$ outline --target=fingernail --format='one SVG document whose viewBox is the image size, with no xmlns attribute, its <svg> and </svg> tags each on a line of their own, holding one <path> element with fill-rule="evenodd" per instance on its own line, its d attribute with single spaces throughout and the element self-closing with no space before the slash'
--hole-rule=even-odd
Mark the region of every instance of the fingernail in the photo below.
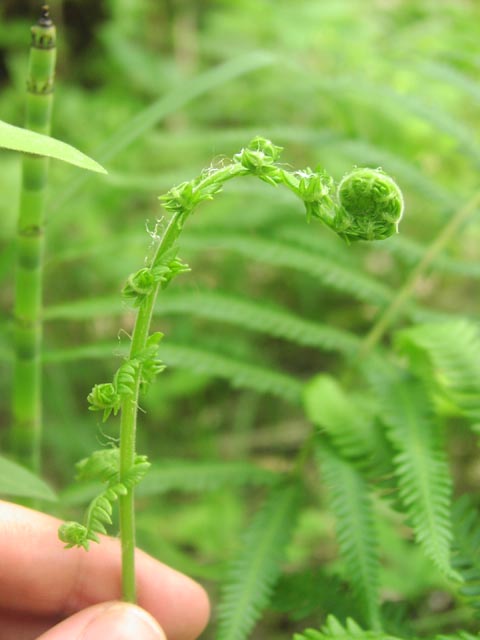
<svg viewBox="0 0 480 640">
<path fill-rule="evenodd" d="M 111 638 L 117 640 L 130 640 L 134 638 L 137 640 L 166 640 L 165 634 L 155 620 L 144 610 L 134 605 L 120 603 L 116 603 L 108 606 L 92 619 L 85 629 L 79 640 L 102 640 Z"/>
</svg>

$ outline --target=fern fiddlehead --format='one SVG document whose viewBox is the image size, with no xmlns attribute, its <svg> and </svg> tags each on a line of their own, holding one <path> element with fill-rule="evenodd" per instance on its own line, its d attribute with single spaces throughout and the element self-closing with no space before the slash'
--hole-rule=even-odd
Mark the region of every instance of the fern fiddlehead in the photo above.
<svg viewBox="0 0 480 640">
<path fill-rule="evenodd" d="M 136 598 L 134 567 L 134 552 L 135 542 L 133 489 L 139 478 L 146 470 L 147 460 L 135 452 L 136 430 L 139 395 L 144 392 L 154 378 L 164 367 L 158 357 L 158 347 L 162 334 L 149 335 L 153 310 L 158 292 L 168 286 L 174 277 L 190 269 L 178 257 L 177 241 L 189 216 L 201 202 L 213 199 L 227 181 L 242 176 L 254 176 L 275 187 L 283 184 L 303 201 L 308 220 L 316 217 L 347 241 L 383 239 L 395 233 L 403 211 L 403 202 L 400 191 L 393 180 L 378 170 L 362 169 L 347 175 L 337 188 L 332 178 L 322 170 L 288 171 L 277 163 L 282 149 L 268 140 L 258 137 L 235 155 L 229 164 L 208 169 L 192 180 L 174 187 L 160 198 L 164 208 L 171 216 L 162 233 L 154 238 L 153 254 L 146 265 L 129 277 L 123 289 L 123 297 L 138 309 L 128 357 L 118 370 L 111 382 L 95 386 L 88 398 L 92 410 L 103 411 L 104 421 L 112 414 L 121 413 L 118 467 L 109 476 L 103 466 L 99 474 L 107 478 L 107 488 L 90 506 L 85 525 L 68 523 L 60 530 L 60 536 L 67 546 L 85 546 L 105 529 L 104 525 L 109 523 L 112 503 L 118 499 L 120 510 L 120 530 L 122 546 L 122 580 L 124 600 L 135 602 Z M 141 466 L 142 474 L 134 472 Z"/>
</svg>

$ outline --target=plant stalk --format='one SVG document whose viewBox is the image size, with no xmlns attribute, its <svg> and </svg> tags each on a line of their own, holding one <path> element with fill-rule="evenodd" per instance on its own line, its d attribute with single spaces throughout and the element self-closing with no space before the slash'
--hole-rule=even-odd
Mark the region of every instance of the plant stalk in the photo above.
<svg viewBox="0 0 480 640">
<path fill-rule="evenodd" d="M 119 497 L 120 531 L 122 554 L 122 589 L 123 599 L 128 602 L 136 603 L 135 558 L 135 530 L 134 489 L 129 489 L 126 495 Z M 136 444 L 136 431 L 141 371 L 137 370 L 135 377 L 134 393 L 123 400 L 121 407 L 120 442 L 120 483 L 125 476 L 134 464 Z M 159 288 L 158 285 L 145 300 L 138 312 L 132 337 L 129 355 L 129 360 L 133 359 L 145 349 L 149 334 L 152 315 Z M 179 223 L 179 216 L 173 216 L 170 221 L 161 240 L 158 245 L 152 263 L 172 246 L 183 228 Z"/>
<path fill-rule="evenodd" d="M 42 270 L 44 249 L 45 203 L 49 160 L 44 156 L 25 155 L 22 164 L 22 185 L 17 232 L 17 247 L 14 315 L 14 333 L 15 355 L 13 381 L 11 447 L 19 462 L 38 472 L 40 468 L 41 433 L 42 427 L 41 406 L 42 280 Z M 50 135 L 56 54 L 56 33 L 46 5 L 37 24 L 32 27 L 32 40 L 30 52 L 27 83 L 26 128 L 42 134 Z"/>
</svg>

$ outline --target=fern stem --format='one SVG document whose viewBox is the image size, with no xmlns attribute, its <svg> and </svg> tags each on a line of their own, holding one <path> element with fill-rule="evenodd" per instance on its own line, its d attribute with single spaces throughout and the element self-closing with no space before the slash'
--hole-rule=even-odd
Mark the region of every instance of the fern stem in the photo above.
<svg viewBox="0 0 480 640">
<path fill-rule="evenodd" d="M 480 192 L 478 190 L 468 202 L 455 213 L 447 224 L 440 231 L 424 254 L 422 259 L 412 271 L 405 282 L 389 305 L 380 316 L 367 335 L 359 351 L 360 361 L 377 345 L 400 311 L 411 296 L 419 279 L 441 252 L 446 244 L 459 228 L 475 211 L 480 203 Z"/>
<path fill-rule="evenodd" d="M 135 544 L 134 488 L 130 488 L 126 494 L 119 499 L 120 524 L 120 530 L 122 553 L 122 590 L 124 601 L 136 603 L 135 562 L 134 556 Z M 139 398 L 141 370 L 137 368 L 133 389 L 134 393 L 124 398 L 121 408 L 120 443 L 120 482 L 123 482 L 126 475 L 134 464 L 136 440 L 137 413 Z M 139 310 L 136 320 L 129 353 L 129 360 L 132 360 L 145 349 L 149 334 L 154 305 L 160 288 L 158 285 L 144 301 Z M 158 257 L 170 249 L 181 232 L 180 215 L 173 215 L 158 245 L 151 264 L 154 264 Z"/>
<path fill-rule="evenodd" d="M 222 167 L 209 169 L 192 182 L 185 182 L 172 189 L 161 198 L 165 207 L 172 215 L 156 247 L 147 269 L 151 277 L 165 268 L 169 253 L 175 252 L 177 242 L 186 220 L 200 202 L 211 199 L 220 191 L 224 183 L 234 178 L 250 174 L 276 187 L 281 183 L 303 200 L 307 211 L 307 218 L 316 217 L 335 230 L 343 237 L 349 238 L 348 228 L 353 224 L 347 209 L 336 204 L 330 194 L 334 179 L 310 171 L 290 173 L 274 164 L 281 149 L 265 139 L 255 138 L 249 146 L 234 156 L 234 161 Z M 128 360 L 132 366 L 128 392 L 121 395 L 120 460 L 119 480 L 128 490 L 119 499 L 122 554 L 122 582 L 123 596 L 126 601 L 135 602 L 136 598 L 134 553 L 135 537 L 134 491 L 126 481 L 135 461 L 136 422 L 142 375 L 142 353 L 147 347 L 152 316 L 158 292 L 169 280 L 160 276 L 145 291 L 140 281 L 137 288 L 134 278 L 146 270 L 142 268 L 127 284 L 126 291 L 137 300 L 139 308 L 135 323 Z M 390 222 L 385 226 L 379 217 L 379 237 L 385 237 L 397 228 Z M 353 239 L 361 237 L 371 239 L 372 230 L 357 228 L 353 225 Z M 403 208 L 403 201 L 397 187 L 393 184 L 397 197 L 397 204 Z M 374 181 L 385 181 L 385 175 L 374 175 Z M 384 202 L 377 202 L 377 207 L 382 217 Z M 308 459 L 310 443 L 302 454 Z M 367 183 L 370 189 L 373 177 L 369 174 Z M 301 456 L 297 468 L 304 462 Z M 337 220 L 339 211 L 344 215 Z"/>
<path fill-rule="evenodd" d="M 42 269 L 44 246 L 44 213 L 49 161 L 46 157 L 29 155 L 24 157 L 22 168 L 22 186 L 17 234 L 17 254 L 14 317 L 15 362 L 13 380 L 11 446 L 19 461 L 38 471 L 40 466 L 41 426 L 41 409 Z M 44 134 L 50 134 L 56 52 L 55 45 L 56 37 L 55 28 L 48 14 L 48 9 L 44 7 L 38 23 L 32 27 L 32 42 L 30 51 L 27 88 L 26 128 Z"/>
</svg>

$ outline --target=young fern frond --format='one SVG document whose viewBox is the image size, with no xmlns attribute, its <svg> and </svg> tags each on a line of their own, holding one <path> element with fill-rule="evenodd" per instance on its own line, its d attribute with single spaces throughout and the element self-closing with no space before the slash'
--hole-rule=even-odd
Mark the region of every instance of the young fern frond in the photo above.
<svg viewBox="0 0 480 640">
<path fill-rule="evenodd" d="M 378 588 L 379 563 L 374 515 L 369 488 L 366 481 L 350 462 L 344 460 L 331 448 L 319 445 L 316 451 L 322 474 L 329 489 L 331 507 L 336 519 L 337 536 L 341 554 L 345 568 L 345 574 L 361 607 L 367 625 L 374 630 L 382 629 Z"/>
<path fill-rule="evenodd" d="M 348 618 L 345 625 L 342 625 L 334 616 L 330 615 L 327 619 L 324 626 L 319 630 L 309 629 L 300 634 L 295 634 L 292 640 L 400 640 L 394 636 L 389 635 L 380 631 L 363 630 L 354 620 Z"/>
<path fill-rule="evenodd" d="M 65 522 L 59 529 L 58 535 L 61 541 L 65 543 L 66 548 L 77 546 L 88 550 L 91 541 L 99 542 L 98 534 L 107 534 L 106 527 L 112 523 L 111 515 L 114 503 L 140 482 L 150 466 L 146 456 L 136 455 L 134 463 L 128 473 L 120 481 L 119 466 L 119 449 L 107 449 L 94 452 L 90 457 L 80 461 L 77 465 L 78 472 L 77 480 L 98 480 L 107 485 L 105 490 L 94 498 L 89 505 L 83 525 L 76 522 Z"/>
<path fill-rule="evenodd" d="M 279 576 L 286 549 L 295 525 L 301 496 L 298 486 L 290 484 L 273 490 L 247 530 L 238 556 L 232 561 L 228 574 L 227 580 L 222 590 L 222 598 L 218 612 L 219 623 L 216 640 L 245 640 L 268 604 L 275 584 Z"/>
<path fill-rule="evenodd" d="M 465 415 L 475 422 L 480 421 L 480 396 L 479 391 L 480 369 L 480 335 L 477 325 L 466 320 L 461 319 L 450 322 L 418 326 L 399 332 L 397 338 L 397 343 L 401 349 L 409 355 L 412 368 L 433 387 L 433 391 L 440 392 Z"/>
<path fill-rule="evenodd" d="M 331 177 L 323 171 L 288 171 L 277 163 L 282 149 L 264 138 L 255 138 L 251 143 L 234 156 L 232 162 L 206 170 L 198 177 L 174 187 L 160 199 L 171 217 L 159 236 L 155 233 L 151 254 L 145 266 L 129 277 L 122 294 L 138 309 L 126 364 L 122 365 L 112 383 L 95 388 L 90 397 L 93 408 L 104 412 L 104 418 L 111 412 L 121 411 L 119 482 L 124 484 L 135 464 L 136 457 L 135 448 L 139 393 L 162 367 L 156 356 L 158 337 L 149 335 L 152 316 L 158 292 L 169 284 L 173 277 L 188 269 L 178 258 L 178 240 L 187 219 L 201 202 L 210 200 L 222 190 L 224 183 L 236 177 L 251 175 L 275 187 L 281 184 L 296 195 L 304 204 L 308 220 L 316 217 L 346 241 L 385 239 L 397 232 L 404 207 L 402 194 L 393 180 L 380 170 L 356 169 L 345 176 L 337 187 Z M 136 600 L 134 557 L 135 536 L 134 519 L 134 496 L 130 489 L 124 494 L 119 496 L 122 549 L 122 583 L 125 600 L 132 602 Z M 245 374 L 244 370 L 240 376 L 241 381 Z"/>
<path fill-rule="evenodd" d="M 455 580 L 459 579 L 458 573 L 453 570 L 450 559 L 450 547 L 452 539 L 451 504 L 452 482 L 440 431 L 440 425 L 435 421 L 427 394 L 423 386 L 419 382 L 391 369 L 384 368 L 381 378 L 375 386 L 381 405 L 383 419 L 387 428 L 387 434 L 396 452 L 393 462 L 398 482 L 400 499 L 414 532 L 416 541 L 423 547 L 425 553 L 446 576 Z"/>
<path fill-rule="evenodd" d="M 454 529 L 453 557 L 452 564 L 462 577 L 464 581 L 458 591 L 460 596 L 474 609 L 476 618 L 480 617 L 480 538 L 479 511 L 473 504 L 471 498 L 465 495 L 454 503 L 452 514 Z"/>
</svg>

